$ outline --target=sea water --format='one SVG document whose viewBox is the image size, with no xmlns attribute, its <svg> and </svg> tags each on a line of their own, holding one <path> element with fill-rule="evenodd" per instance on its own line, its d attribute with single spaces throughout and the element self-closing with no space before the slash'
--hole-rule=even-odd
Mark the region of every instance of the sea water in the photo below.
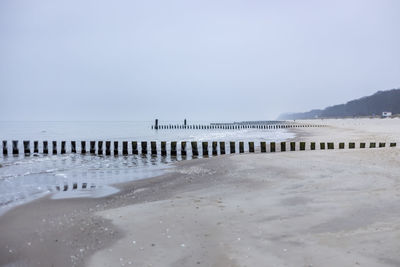
<svg viewBox="0 0 400 267">
<path fill-rule="evenodd" d="M 182 157 L 178 148 L 178 157 L 170 157 L 169 152 L 166 157 L 146 155 L 140 155 L 140 141 L 158 141 L 158 152 L 160 152 L 160 141 L 166 141 L 168 148 L 171 141 L 209 141 L 225 141 L 227 153 L 229 152 L 229 141 L 244 141 L 246 150 L 249 141 L 254 141 L 256 145 L 261 141 L 269 142 L 273 141 L 278 142 L 293 138 L 294 134 L 284 129 L 267 130 L 263 129 L 241 129 L 237 130 L 215 129 L 202 130 L 192 129 L 177 129 L 155 130 L 151 129 L 153 122 L 0 122 L 0 140 L 8 140 L 8 156 L 0 155 L 0 214 L 12 207 L 51 193 L 53 198 L 88 197 L 102 197 L 119 191 L 111 185 L 119 183 L 158 176 L 164 173 L 174 161 L 187 160 L 192 159 L 190 144 L 187 145 L 188 157 Z M 119 141 L 119 156 L 80 154 L 80 141 Z M 42 141 L 49 141 L 49 155 L 37 154 L 23 155 L 23 140 L 31 140 L 31 153 L 32 151 L 33 141 L 39 141 L 39 151 L 41 152 Z M 121 155 L 121 141 L 138 141 L 139 155 L 132 155 L 131 150 L 127 156 Z M 67 154 L 52 155 L 51 141 L 58 141 L 58 153 L 60 153 L 60 141 L 67 141 Z M 11 140 L 19 140 L 20 155 L 12 156 Z M 70 153 L 70 141 L 77 141 L 77 154 Z M 180 124 L 175 121 L 167 121 L 159 124 Z M 204 122 L 192 122 L 192 124 L 209 124 Z M 201 157 L 201 144 L 199 144 L 199 157 Z M 88 142 L 85 149 L 89 149 Z"/>
</svg>

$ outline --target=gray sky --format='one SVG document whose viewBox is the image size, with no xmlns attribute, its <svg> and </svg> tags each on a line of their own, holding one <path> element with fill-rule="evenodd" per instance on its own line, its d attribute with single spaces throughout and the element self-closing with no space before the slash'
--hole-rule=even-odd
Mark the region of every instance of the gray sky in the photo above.
<svg viewBox="0 0 400 267">
<path fill-rule="evenodd" d="M 305 111 L 343 102 L 382 90 L 400 87 L 400 1 L 396 0 L 267 1 L 246 1 L 188 0 L 177 1 L 153 0 L 64 0 L 1 0 L 0 8 L 0 120 L 151 120 L 156 117 L 165 120 L 179 120 L 185 117 L 192 120 L 243 120 L 274 119 L 281 113 L 289 111 Z"/>
</svg>

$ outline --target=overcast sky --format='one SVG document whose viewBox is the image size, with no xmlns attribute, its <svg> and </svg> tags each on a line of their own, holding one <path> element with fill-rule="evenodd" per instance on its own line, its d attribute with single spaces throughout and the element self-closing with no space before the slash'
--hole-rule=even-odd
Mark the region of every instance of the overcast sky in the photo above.
<svg viewBox="0 0 400 267">
<path fill-rule="evenodd" d="M 0 120 L 151 120 L 156 117 L 165 120 L 179 120 L 185 117 L 192 120 L 249 120 L 274 119 L 281 113 L 291 111 L 304 111 L 341 103 L 382 90 L 400 87 L 400 0 L 378 0 L 252 1 L 184 0 L 180 1 L 152 0 L 137 1 L 133 0 L 0 0 Z"/>
</svg>

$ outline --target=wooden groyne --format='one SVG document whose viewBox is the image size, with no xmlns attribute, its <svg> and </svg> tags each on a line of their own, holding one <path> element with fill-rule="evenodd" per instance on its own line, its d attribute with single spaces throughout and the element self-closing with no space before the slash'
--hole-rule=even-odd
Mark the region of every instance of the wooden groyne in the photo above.
<svg viewBox="0 0 400 267">
<path fill-rule="evenodd" d="M 139 142 L 135 141 L 69 141 L 51 141 L 52 146 L 50 151 L 54 155 L 58 154 L 75 153 L 87 154 L 87 143 L 89 146 L 89 154 L 94 155 L 135 155 L 139 154 L 146 155 L 150 152 L 152 156 L 162 155 L 160 156 L 178 156 L 176 155 L 187 156 L 189 151 L 192 156 L 204 156 L 240 153 L 256 153 L 254 152 L 267 153 L 294 151 L 317 150 L 354 149 L 396 147 L 397 142 L 361 142 L 357 143 L 353 142 L 301 142 L 269 142 L 262 141 L 258 143 L 255 142 L 233 141 L 228 142 L 222 141 L 203 142 L 189 141 L 190 147 L 187 146 L 188 142 L 184 141 L 179 142 L 175 141 L 168 142 L 164 141 L 159 142 L 155 141 L 143 141 Z M 24 140 L 20 142 L 17 140 L 12 140 L 10 144 L 7 140 L 2 140 L 2 151 L 4 156 L 11 155 L 20 155 L 20 153 L 28 156 L 34 154 L 49 154 L 49 141 L 32 141 Z M 76 146 L 80 143 L 80 147 Z M 21 147 L 18 145 L 22 143 Z"/>
<path fill-rule="evenodd" d="M 278 129 L 301 128 L 323 127 L 327 127 L 326 125 L 314 124 L 257 124 L 251 125 L 253 124 L 203 124 L 205 125 L 199 124 L 186 125 L 174 124 L 169 124 L 159 125 L 157 120 L 156 124 L 151 126 L 151 129 L 158 130 L 214 130 L 218 129 L 225 130 L 237 130 L 248 129 L 271 130 Z"/>
</svg>

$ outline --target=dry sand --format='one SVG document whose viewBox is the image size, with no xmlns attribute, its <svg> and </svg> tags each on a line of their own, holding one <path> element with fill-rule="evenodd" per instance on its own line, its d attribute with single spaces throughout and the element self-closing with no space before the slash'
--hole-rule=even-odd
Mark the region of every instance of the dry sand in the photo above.
<svg viewBox="0 0 400 267">
<path fill-rule="evenodd" d="M 122 193 L 99 200 L 54 200 L 42 199 L 17 208 L 0 217 L 0 264 L 11 266 L 240 266 L 400 266 L 400 166 L 400 148 L 380 148 L 360 150 L 310 151 L 258 154 L 231 155 L 181 162 L 163 176 L 122 185 Z M 388 142 L 399 141 L 400 134 L 399 119 L 387 120 L 335 120 L 325 121 L 330 127 L 296 129 L 302 141 L 365 141 Z"/>
</svg>

